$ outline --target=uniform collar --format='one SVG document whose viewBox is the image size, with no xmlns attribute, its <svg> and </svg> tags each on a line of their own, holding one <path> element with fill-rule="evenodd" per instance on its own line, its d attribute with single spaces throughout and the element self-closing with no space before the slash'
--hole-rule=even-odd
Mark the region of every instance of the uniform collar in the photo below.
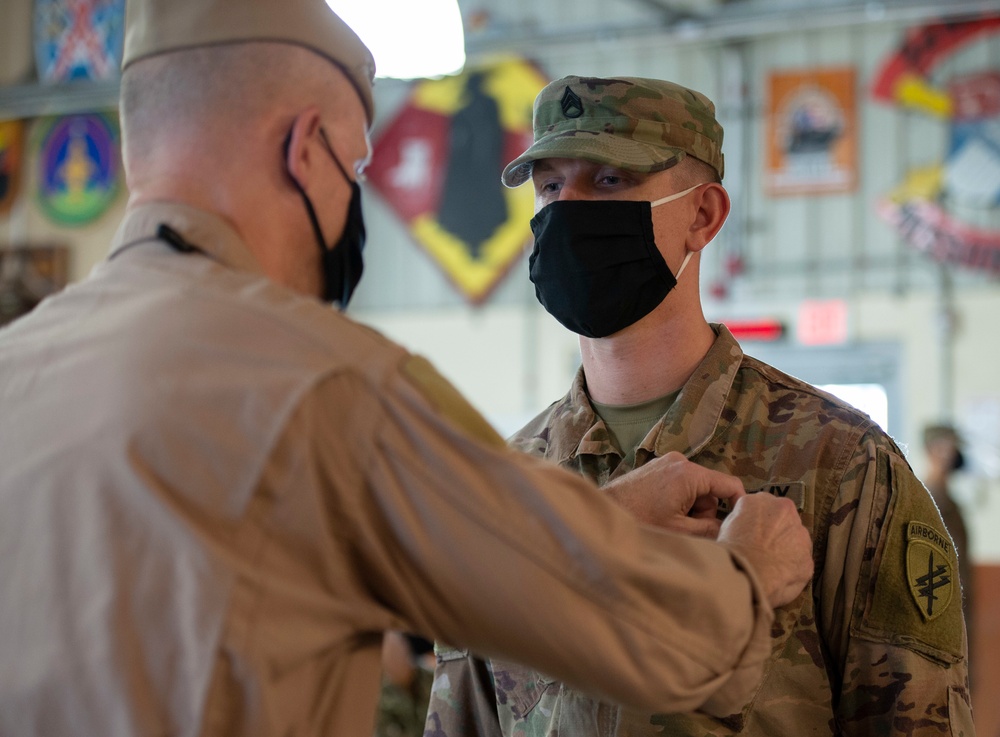
<svg viewBox="0 0 1000 737">
<path fill-rule="evenodd" d="M 656 456 L 661 456 L 671 451 L 679 451 L 689 458 L 701 451 L 712 438 L 721 419 L 744 355 L 740 345 L 724 325 L 712 324 L 717 337 L 709 351 L 683 387 L 679 396 L 661 422 L 652 449 Z"/>
<path fill-rule="evenodd" d="M 222 265 L 238 270 L 247 271 L 263 275 L 263 269 L 234 228 L 218 215 L 186 205 L 172 202 L 153 202 L 135 206 L 128 209 L 114 237 L 109 259 L 136 242 L 147 240 L 155 243 L 157 230 L 162 223 L 168 225 L 200 251 Z"/>
<path fill-rule="evenodd" d="M 716 338 L 705 357 L 682 388 L 676 400 L 666 414 L 652 430 L 639 448 L 658 456 L 677 450 L 689 458 L 702 450 L 711 439 L 720 421 L 744 354 L 739 344 L 724 325 L 712 324 Z M 594 411 L 586 391 L 585 375 L 581 366 L 561 409 L 560 431 L 549 435 L 548 457 L 558 461 L 564 461 L 580 455 L 602 455 L 615 451 L 606 427 Z"/>
</svg>

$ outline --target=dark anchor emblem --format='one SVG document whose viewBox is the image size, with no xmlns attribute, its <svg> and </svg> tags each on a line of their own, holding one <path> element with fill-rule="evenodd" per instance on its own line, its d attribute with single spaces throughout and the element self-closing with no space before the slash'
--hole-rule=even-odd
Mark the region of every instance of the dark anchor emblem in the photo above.
<svg viewBox="0 0 1000 737">
<path fill-rule="evenodd" d="M 562 111 L 565 117 L 570 118 L 579 118 L 583 113 L 583 104 L 581 99 L 577 94 L 573 92 L 569 86 L 566 86 L 565 90 L 560 102 Z"/>
</svg>

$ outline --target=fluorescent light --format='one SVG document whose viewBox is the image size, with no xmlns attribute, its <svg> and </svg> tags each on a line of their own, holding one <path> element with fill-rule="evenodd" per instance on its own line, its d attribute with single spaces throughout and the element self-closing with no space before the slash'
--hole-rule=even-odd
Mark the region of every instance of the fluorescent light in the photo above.
<svg viewBox="0 0 1000 737">
<path fill-rule="evenodd" d="M 460 71 L 465 63 L 464 36 L 462 21 L 457 0 L 327 0 L 328 4 L 358 35 L 370 49 L 375 59 L 377 76 L 405 79 L 442 76 Z"/>
</svg>

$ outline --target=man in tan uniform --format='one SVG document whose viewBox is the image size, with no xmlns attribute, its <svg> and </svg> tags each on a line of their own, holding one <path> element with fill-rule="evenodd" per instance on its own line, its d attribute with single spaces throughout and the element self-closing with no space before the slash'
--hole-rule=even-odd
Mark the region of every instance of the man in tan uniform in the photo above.
<svg viewBox="0 0 1000 737">
<path fill-rule="evenodd" d="M 87 277 L 0 332 L 0 735 L 147 735 L 371 735 L 383 632 L 398 628 L 532 664 L 589 690 L 645 708 L 729 710 L 759 679 L 775 605 L 794 598 L 811 574 L 808 536 L 789 503 L 759 504 L 732 478 L 672 456 L 618 491 L 657 510 L 666 526 L 693 524 L 710 494 L 735 502 L 737 514 L 721 528 L 722 545 L 641 527 L 577 476 L 505 447 L 486 424 L 426 363 L 324 304 L 345 304 L 360 274 L 363 228 L 355 169 L 368 155 L 366 132 L 372 118 L 372 60 L 366 48 L 321 0 L 138 0 L 128 5 L 121 113 L 130 201 L 108 258 Z"/>
<path fill-rule="evenodd" d="M 746 355 L 725 327 L 705 321 L 699 297 L 698 256 L 720 229 L 730 208 L 723 179 L 722 129 L 706 96 L 675 84 L 652 79 L 567 77 L 549 84 L 535 100 L 533 145 L 503 171 L 505 185 L 533 182 L 536 200 L 530 272 L 540 302 L 564 325 L 579 334 L 583 364 L 570 391 L 514 436 L 513 446 L 551 460 L 602 485 L 617 499 L 614 483 L 677 451 L 704 466 L 738 475 L 748 489 L 794 499 L 813 538 L 817 576 L 800 596 L 780 609 L 771 632 L 772 652 L 757 690 L 728 714 L 639 710 L 588 697 L 552 674 L 505 658 L 482 659 L 463 649 L 441 647 L 425 733 L 426 737 L 597 737 L 653 735 L 795 737 L 803 735 L 973 735 L 956 554 L 935 506 L 894 443 L 868 417 L 832 397 Z"/>
</svg>

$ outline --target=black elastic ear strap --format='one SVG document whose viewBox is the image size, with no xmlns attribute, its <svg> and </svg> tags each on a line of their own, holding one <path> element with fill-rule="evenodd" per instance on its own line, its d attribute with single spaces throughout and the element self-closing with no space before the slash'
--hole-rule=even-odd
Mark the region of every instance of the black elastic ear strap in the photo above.
<svg viewBox="0 0 1000 737">
<path fill-rule="evenodd" d="M 303 200 L 314 231 L 321 254 L 328 250 L 316 213 L 310 199 L 301 185 L 288 168 L 288 156 L 291 142 L 292 130 L 290 129 L 284 140 L 283 149 L 286 172 L 295 187 L 300 194 Z"/>
</svg>

